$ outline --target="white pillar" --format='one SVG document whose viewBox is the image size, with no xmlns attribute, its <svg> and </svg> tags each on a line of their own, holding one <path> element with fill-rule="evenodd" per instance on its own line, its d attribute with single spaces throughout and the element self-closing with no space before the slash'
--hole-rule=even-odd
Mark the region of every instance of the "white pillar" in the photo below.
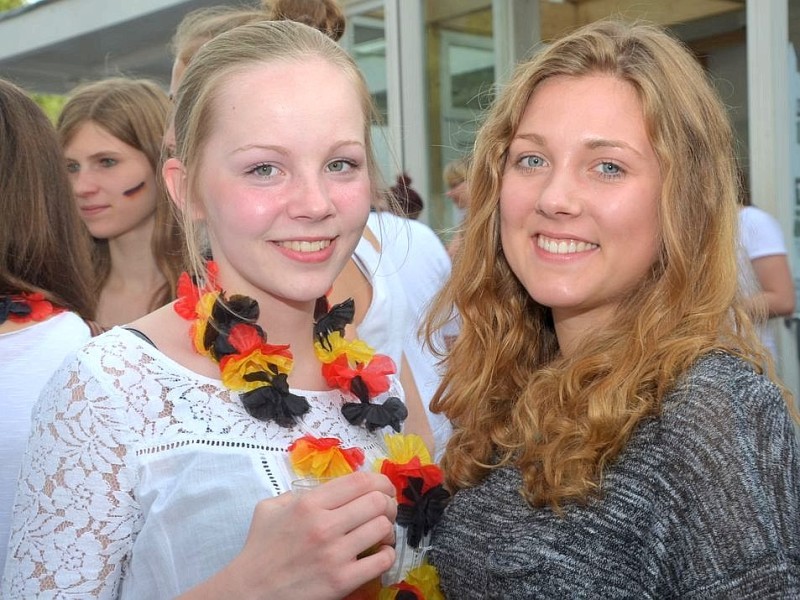
<svg viewBox="0 0 800 600">
<path fill-rule="evenodd" d="M 762 0 L 758 2 L 751 1 L 746 3 L 747 25 L 748 119 L 751 196 L 755 204 L 774 215 L 782 224 L 785 239 L 790 248 L 794 241 L 793 222 L 794 189 L 790 155 L 791 134 L 794 130 L 788 81 L 788 0 Z M 777 326 L 779 354 L 779 374 L 796 397 L 800 397 L 800 377 L 796 344 L 792 332 L 781 323 Z"/>
<path fill-rule="evenodd" d="M 527 56 L 535 44 L 539 42 L 541 38 L 539 0 L 492 0 L 492 12 L 495 49 L 495 85 L 501 85 L 509 79 L 514 66 L 518 61 Z"/>
<path fill-rule="evenodd" d="M 427 133 L 427 100 L 425 90 L 426 81 L 424 0 L 385 0 L 388 84 L 387 97 L 391 135 L 398 141 L 395 146 L 399 151 L 397 168 L 404 170 L 411 176 L 414 189 L 418 191 L 427 205 L 431 202 L 429 175 L 430 160 Z"/>
</svg>

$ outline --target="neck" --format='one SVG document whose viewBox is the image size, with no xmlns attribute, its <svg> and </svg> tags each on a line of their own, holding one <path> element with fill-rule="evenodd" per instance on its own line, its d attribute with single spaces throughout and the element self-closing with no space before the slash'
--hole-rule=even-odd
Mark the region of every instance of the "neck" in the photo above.
<svg viewBox="0 0 800 600">
<path fill-rule="evenodd" d="M 120 281 L 140 282 L 151 284 L 163 280 L 155 260 L 151 246 L 155 222 L 153 218 L 141 226 L 122 235 L 108 240 L 111 269 L 110 277 Z"/>
</svg>

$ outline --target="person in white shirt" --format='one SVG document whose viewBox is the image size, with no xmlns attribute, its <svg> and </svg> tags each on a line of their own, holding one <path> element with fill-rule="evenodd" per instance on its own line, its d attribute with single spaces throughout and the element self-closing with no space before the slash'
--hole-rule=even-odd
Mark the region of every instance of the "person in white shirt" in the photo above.
<svg viewBox="0 0 800 600">
<path fill-rule="evenodd" d="M 762 341 L 773 357 L 777 358 L 777 346 L 770 319 L 791 316 L 794 311 L 796 294 L 780 223 L 771 215 L 765 211 L 750 204 L 745 182 L 740 193 L 739 225 L 741 250 L 740 265 L 740 281 L 747 298 L 747 310 L 758 326 Z"/>
<path fill-rule="evenodd" d="M 388 359 L 340 335 L 352 315 L 353 305 L 328 307 L 325 296 L 361 237 L 375 192 L 376 165 L 369 136 L 372 105 L 366 83 L 351 57 L 329 37 L 301 23 L 282 21 L 246 25 L 220 35 L 204 45 L 186 69 L 175 99 L 176 156 L 166 160 L 163 171 L 169 193 L 181 210 L 192 271 L 179 279 L 178 300 L 130 324 L 132 329 L 117 327 L 92 340 L 50 380 L 34 413 L 33 435 L 19 484 L 9 554 L 0 595 L 7 598 L 71 595 L 99 598 L 342 598 L 388 571 L 394 561 L 395 488 L 387 477 L 372 471 L 373 461 L 386 455 L 382 434 L 398 430 L 405 415 L 401 390 Z M 288 494 L 293 480 L 303 476 L 302 459 L 310 444 L 333 479 L 302 495 Z"/>
<path fill-rule="evenodd" d="M 93 319 L 95 309 L 89 239 L 74 205 L 69 181 L 55 129 L 41 109 L 24 91 L 7 81 L 0 80 L 0 203 L 3 217 L 0 221 L 0 375 L 0 404 L 3 414 L 0 430 L 0 570 L 5 561 L 14 490 L 30 429 L 30 413 L 41 389 L 66 356 L 90 338 L 90 328 L 83 319 Z"/>
</svg>

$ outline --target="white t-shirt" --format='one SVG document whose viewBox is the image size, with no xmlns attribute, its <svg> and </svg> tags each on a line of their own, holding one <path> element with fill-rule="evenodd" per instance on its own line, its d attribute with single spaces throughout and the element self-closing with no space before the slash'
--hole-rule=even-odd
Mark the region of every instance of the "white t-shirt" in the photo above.
<svg viewBox="0 0 800 600">
<path fill-rule="evenodd" d="M 746 295 L 752 295 L 759 292 L 761 288 L 752 267 L 751 261 L 762 257 L 787 254 L 781 227 L 779 222 L 770 214 L 754 206 L 745 206 L 740 209 L 739 214 L 740 238 L 741 246 L 744 253 L 740 258 L 740 282 Z M 777 348 L 773 333 L 769 324 L 763 324 L 758 328 L 765 346 L 772 352 L 773 356 L 777 356 Z"/>
<path fill-rule="evenodd" d="M 30 431 L 31 410 L 43 386 L 66 357 L 90 339 L 90 330 L 84 321 L 74 313 L 64 312 L 46 320 L 15 331 L 0 334 L 0 408 L 2 415 L 0 422 L 0 573 L 5 560 L 14 492 L 20 467 Z"/>
<path fill-rule="evenodd" d="M 413 317 L 403 291 L 403 284 L 397 274 L 397 269 L 388 255 L 377 250 L 368 239 L 362 236 L 353 254 L 356 265 L 369 282 L 372 289 L 371 302 L 357 328 L 358 337 L 377 351 L 390 357 L 399 370 L 402 358 L 404 333 L 413 325 Z"/>
<path fill-rule="evenodd" d="M 403 348 L 411 369 L 434 436 L 436 446 L 435 459 L 440 457 L 452 432 L 451 424 L 443 415 L 430 413 L 430 401 L 441 380 L 436 357 L 418 336 L 419 329 L 423 322 L 430 303 L 450 275 L 451 261 L 444 246 L 434 231 L 423 223 L 387 212 L 374 212 L 369 215 L 368 225 L 380 242 L 384 258 L 388 257 L 394 266 L 412 316 L 410 324 L 404 332 Z"/>
<path fill-rule="evenodd" d="M 364 469 L 372 469 L 373 461 L 386 455 L 382 445 L 382 433 L 349 424 L 341 414 L 341 405 L 354 399 L 339 391 L 292 391 L 307 398 L 312 407 L 299 424 L 289 429 L 254 419 L 246 412 L 237 394 L 224 387 L 219 380 L 202 376 L 180 365 L 125 328 L 115 328 L 88 343 L 52 377 L 34 410 L 31 443 L 23 461 L 1 598 L 61 597 L 67 595 L 105 599 L 161 599 L 174 597 L 215 574 L 242 550 L 257 501 L 287 492 L 294 477 L 286 448 L 302 434 L 339 438 L 345 447 L 359 446 L 365 453 Z M 373 400 L 380 403 L 390 396 L 402 397 L 400 386 L 393 378 L 389 391 Z M 63 594 L 44 592 L 55 584 Z"/>
</svg>

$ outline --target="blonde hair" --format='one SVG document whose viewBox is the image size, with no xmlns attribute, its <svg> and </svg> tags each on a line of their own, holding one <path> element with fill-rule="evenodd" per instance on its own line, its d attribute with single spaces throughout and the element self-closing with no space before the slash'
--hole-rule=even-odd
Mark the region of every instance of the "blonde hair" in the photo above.
<svg viewBox="0 0 800 600">
<path fill-rule="evenodd" d="M 66 147 L 83 124 L 93 122 L 124 143 L 142 152 L 146 157 L 155 174 L 158 188 L 155 215 L 155 225 L 151 242 L 152 255 L 166 282 L 154 295 L 150 303 L 151 310 L 160 307 L 174 299 L 177 279 L 183 269 L 179 224 L 160 175 L 161 150 L 170 104 L 167 94 L 154 82 L 142 79 L 111 78 L 78 87 L 72 92 L 59 117 L 57 127 L 62 147 Z M 105 285 L 111 269 L 111 262 L 107 239 L 95 239 L 93 257 L 98 295 Z"/>
<path fill-rule="evenodd" d="M 254 24 L 246 25 L 219 35 L 202 47 L 187 69 L 177 93 L 174 111 L 176 142 L 176 154 L 189 173 L 186 182 L 186 202 L 182 210 L 187 246 L 187 257 L 195 274 L 202 278 L 205 274 L 205 261 L 204 232 L 191 217 L 191 205 L 202 197 L 197 182 L 198 166 L 201 161 L 202 150 L 216 123 L 215 114 L 216 100 L 222 88 L 231 76 L 261 64 L 282 63 L 296 63 L 299 70 L 308 59 L 321 59 L 337 67 L 350 78 L 361 100 L 360 107 L 364 120 L 364 136 L 366 147 L 367 167 L 372 187 L 372 198 L 377 198 L 380 177 L 370 136 L 371 124 L 378 117 L 365 81 L 355 62 L 337 43 L 314 28 L 292 21 L 264 21 Z"/>
<path fill-rule="evenodd" d="M 565 500 L 584 500 L 599 487 L 604 467 L 616 457 L 641 419 L 660 413 L 661 401 L 700 355 L 719 349 L 744 357 L 760 371 L 771 368 L 746 315 L 737 290 L 737 190 L 731 128 L 724 108 L 696 60 L 680 43 L 656 27 L 601 20 L 560 39 L 517 68 L 510 82 L 498 97 L 477 137 L 469 176 L 471 196 L 462 255 L 454 264 L 452 277 L 436 301 L 427 328 L 428 338 L 449 319 L 454 306 L 462 321 L 460 333 L 445 361 L 446 371 L 431 407 L 446 414 L 456 426 L 443 460 L 449 486 L 454 490 L 475 485 L 495 466 L 514 464 L 523 472 L 523 496 L 533 505 L 550 504 L 558 509 Z M 514 275 L 503 254 L 500 240 L 498 201 L 508 148 L 531 96 L 542 82 L 554 76 L 582 76 L 595 73 L 609 74 L 633 85 L 640 99 L 648 134 L 664 177 L 660 201 L 661 248 L 649 274 L 618 308 L 613 322 L 601 332 L 588 333 L 575 354 L 561 358 L 550 309 L 535 302 Z"/>
<path fill-rule="evenodd" d="M 448 189 L 451 189 L 463 182 L 466 181 L 469 168 L 469 161 L 468 157 L 461 157 L 446 164 L 443 170 L 443 179 Z"/>
</svg>

